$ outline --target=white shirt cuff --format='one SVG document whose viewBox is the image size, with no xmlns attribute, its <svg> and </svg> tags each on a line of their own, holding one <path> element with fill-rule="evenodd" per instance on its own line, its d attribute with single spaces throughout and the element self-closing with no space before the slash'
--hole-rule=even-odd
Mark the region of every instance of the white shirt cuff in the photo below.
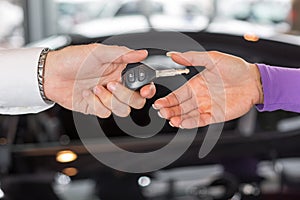
<svg viewBox="0 0 300 200">
<path fill-rule="evenodd" d="M 37 72 L 39 57 L 43 49 L 44 48 L 36 48 L 32 49 L 24 49 L 4 50 L 0 50 L 0 114 L 22 114 L 35 113 L 40 112 L 49 108 L 53 106 L 53 104 L 49 105 L 41 97 L 38 85 Z"/>
</svg>

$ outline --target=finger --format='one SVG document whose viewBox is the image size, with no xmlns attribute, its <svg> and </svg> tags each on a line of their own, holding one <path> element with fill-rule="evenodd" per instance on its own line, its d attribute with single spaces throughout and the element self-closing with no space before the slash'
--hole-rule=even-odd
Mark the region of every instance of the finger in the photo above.
<svg viewBox="0 0 300 200">
<path fill-rule="evenodd" d="M 156 109 L 166 108 L 170 107 L 177 106 L 182 103 L 193 97 L 193 93 L 192 88 L 188 85 L 190 84 L 185 84 L 177 90 L 173 92 L 167 96 L 156 101 L 155 102 L 153 106 Z"/>
<path fill-rule="evenodd" d="M 177 116 L 170 119 L 170 122 L 173 126 L 182 128 L 183 129 L 190 129 L 199 127 L 203 127 L 209 125 L 211 122 L 211 115 L 207 113 L 199 113 L 199 111 L 198 110 L 194 110 L 189 113 L 181 116 Z"/>
<path fill-rule="evenodd" d="M 182 121 L 180 127 L 183 129 L 191 129 L 200 127 L 204 127 L 212 123 L 210 121 L 211 117 L 211 115 L 209 114 L 201 114 L 199 118 L 195 117 L 188 118 Z"/>
<path fill-rule="evenodd" d="M 125 63 L 123 64 L 131 63 L 135 63 L 143 61 L 148 55 L 148 51 L 146 50 L 133 50 L 135 51 L 131 51 L 123 55 L 118 59 L 113 62 L 116 63 Z"/>
<path fill-rule="evenodd" d="M 105 88 L 101 85 L 99 85 L 95 87 L 93 91 L 94 93 L 106 107 L 110 110 L 116 115 L 120 117 L 127 117 L 130 113 L 131 110 L 129 106 L 120 101 L 115 97 L 114 97 L 112 93 L 110 92 Z"/>
<path fill-rule="evenodd" d="M 216 52 L 201 52 L 191 51 L 189 52 L 182 53 L 174 52 L 169 52 L 167 55 L 172 58 L 173 61 L 181 65 L 188 66 L 202 66 L 207 68 L 208 69 L 212 68 L 214 65 L 213 59 L 220 53 Z"/>
<path fill-rule="evenodd" d="M 111 111 L 101 103 L 97 97 L 90 91 L 89 90 L 85 90 L 83 93 L 83 97 L 86 102 L 86 108 L 82 108 L 81 111 L 82 109 L 84 113 L 87 114 L 95 115 L 101 118 L 107 118 L 111 115 Z"/>
<path fill-rule="evenodd" d="M 112 82 L 108 84 L 107 87 L 112 93 L 119 101 L 136 109 L 140 109 L 143 108 L 146 102 L 146 99 L 142 97 L 139 93 L 140 92 L 136 92 L 129 89 L 117 82 Z"/>
<path fill-rule="evenodd" d="M 156 88 L 154 84 L 155 83 L 150 83 L 152 84 L 147 85 L 140 89 L 140 95 L 145 98 L 150 99 L 156 94 Z"/>
<path fill-rule="evenodd" d="M 197 102 L 196 99 L 192 98 L 188 100 L 177 106 L 169 107 L 171 108 L 162 108 L 159 112 L 159 116 L 163 117 L 161 118 L 169 119 L 173 117 L 180 116 L 188 113 L 195 109 L 196 109 L 201 106 L 196 104 L 198 103 Z"/>
<path fill-rule="evenodd" d="M 116 46 L 104 45 L 98 44 L 94 50 L 95 55 L 100 59 L 102 63 L 128 63 L 132 63 L 139 62 L 143 60 L 148 56 L 148 52 L 145 50 L 133 50 L 123 46 Z"/>
</svg>

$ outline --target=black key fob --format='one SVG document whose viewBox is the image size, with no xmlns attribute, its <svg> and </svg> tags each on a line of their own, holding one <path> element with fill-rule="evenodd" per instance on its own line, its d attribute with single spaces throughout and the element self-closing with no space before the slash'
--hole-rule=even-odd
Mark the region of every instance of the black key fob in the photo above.
<svg viewBox="0 0 300 200">
<path fill-rule="evenodd" d="M 147 65 L 146 65 L 142 63 L 135 63 L 133 64 L 128 64 L 126 68 L 122 73 L 122 81 L 125 86 L 130 89 L 135 90 L 139 89 L 145 85 L 146 85 L 153 81 L 156 77 L 156 70 Z"/>
</svg>

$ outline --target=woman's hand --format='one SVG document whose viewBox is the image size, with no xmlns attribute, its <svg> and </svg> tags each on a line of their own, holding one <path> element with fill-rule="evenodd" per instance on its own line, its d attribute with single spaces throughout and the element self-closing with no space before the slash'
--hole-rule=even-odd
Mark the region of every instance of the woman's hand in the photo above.
<svg viewBox="0 0 300 200">
<path fill-rule="evenodd" d="M 204 66 L 206 69 L 191 79 L 183 86 L 166 97 L 156 101 L 154 107 L 159 110 L 159 115 L 164 118 L 169 119 L 172 126 L 184 128 L 192 128 L 205 126 L 209 124 L 223 122 L 237 118 L 245 114 L 255 105 L 263 102 L 263 95 L 259 71 L 256 65 L 248 63 L 240 58 L 218 52 L 197 52 L 175 53 L 168 53 L 176 63 L 187 66 Z"/>
</svg>

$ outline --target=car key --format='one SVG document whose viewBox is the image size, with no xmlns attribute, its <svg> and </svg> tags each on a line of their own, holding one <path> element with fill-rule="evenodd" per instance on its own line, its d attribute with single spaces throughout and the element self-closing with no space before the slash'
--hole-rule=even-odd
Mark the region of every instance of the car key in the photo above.
<svg viewBox="0 0 300 200">
<path fill-rule="evenodd" d="M 158 70 L 151 67 L 145 64 L 139 63 L 135 63 L 137 64 L 132 64 L 125 69 L 122 74 L 122 81 L 125 86 L 130 89 L 134 90 L 138 89 L 147 84 L 148 84 L 154 80 L 154 79 L 162 77 L 168 77 L 185 74 L 187 74 L 191 71 L 188 69 L 162 69 Z"/>
</svg>

